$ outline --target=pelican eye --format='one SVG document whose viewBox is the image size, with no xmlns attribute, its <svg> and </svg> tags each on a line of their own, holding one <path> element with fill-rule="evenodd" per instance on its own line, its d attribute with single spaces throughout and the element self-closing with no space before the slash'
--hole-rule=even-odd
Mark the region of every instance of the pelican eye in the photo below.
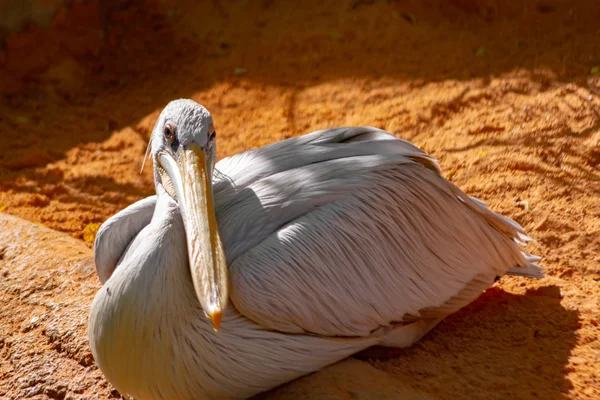
<svg viewBox="0 0 600 400">
<path fill-rule="evenodd" d="M 210 132 L 209 139 L 209 141 L 214 141 L 216 137 L 216 132 L 214 129 L 211 134 Z"/>
<path fill-rule="evenodd" d="M 175 128 L 172 124 L 168 123 L 164 125 L 164 135 L 166 139 L 170 142 L 175 138 Z"/>
</svg>

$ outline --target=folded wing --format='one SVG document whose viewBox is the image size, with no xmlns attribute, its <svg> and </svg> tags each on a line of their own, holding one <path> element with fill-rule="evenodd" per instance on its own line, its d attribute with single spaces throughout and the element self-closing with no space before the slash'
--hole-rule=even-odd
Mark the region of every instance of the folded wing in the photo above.
<svg viewBox="0 0 600 400">
<path fill-rule="evenodd" d="M 369 128 L 355 128 L 359 134 L 344 136 L 336 129 L 329 136 L 343 139 L 335 141 L 322 140 L 329 135 L 323 131 L 311 140 L 299 140 L 293 149 L 282 145 L 271 152 L 260 153 L 264 148 L 223 165 L 234 173 L 229 185 L 215 186 L 219 227 L 230 265 L 231 297 L 233 303 L 243 315 L 267 328 L 292 333 L 311 333 L 333 336 L 368 336 L 378 329 L 421 318 L 437 318 L 455 311 L 474 299 L 499 276 L 514 268 L 526 270 L 530 264 L 516 242 L 526 237 L 518 224 L 491 211 L 480 202 L 469 197 L 441 176 L 436 162 L 413 145 Z M 226 177 L 228 169 L 224 168 L 220 171 Z"/>
</svg>

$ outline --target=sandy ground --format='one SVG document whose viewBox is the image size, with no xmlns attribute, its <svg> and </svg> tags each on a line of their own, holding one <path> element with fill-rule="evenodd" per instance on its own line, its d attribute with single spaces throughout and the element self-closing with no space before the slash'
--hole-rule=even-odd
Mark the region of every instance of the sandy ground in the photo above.
<svg viewBox="0 0 600 400">
<path fill-rule="evenodd" d="M 99 284 L 88 256 L 97 225 L 125 206 L 154 192 L 150 168 L 138 173 L 151 129 L 159 112 L 169 100 L 189 96 L 204 105 L 214 114 L 220 157 L 320 128 L 348 125 L 374 125 L 408 139 L 440 159 L 444 174 L 469 194 L 484 200 L 494 209 L 516 220 L 537 240 L 527 250 L 542 256 L 548 278 L 536 281 L 505 277 L 467 308 L 449 318 L 411 349 L 391 352 L 389 361 L 352 361 L 310 378 L 302 393 L 320 398 L 384 398 L 370 388 L 355 391 L 327 389 L 327 382 L 356 381 L 373 373 L 382 378 L 380 388 L 396 384 L 435 399 L 600 399 L 600 185 L 600 6 L 590 1 L 344 1 L 277 2 L 273 1 L 147 2 L 116 1 L 100 9 L 94 1 L 78 3 L 58 14 L 46 30 L 32 29 L 7 37 L 0 52 L 0 211 L 67 233 L 74 238 L 57 237 L 55 246 L 44 229 L 45 247 L 31 243 L 36 237 L 10 219 L 4 222 L 0 254 L 0 398 L 102 398 L 118 396 L 95 369 L 85 336 L 86 312 Z M 271 394 L 271 398 L 283 398 L 290 388 Z M 370 373 L 347 372 L 368 367 Z M 351 375 L 335 378 L 341 370 Z"/>
</svg>

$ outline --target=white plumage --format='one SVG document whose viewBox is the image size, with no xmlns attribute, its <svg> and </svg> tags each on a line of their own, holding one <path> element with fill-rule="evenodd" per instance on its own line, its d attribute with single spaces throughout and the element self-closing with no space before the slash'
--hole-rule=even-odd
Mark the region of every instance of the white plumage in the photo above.
<svg viewBox="0 0 600 400">
<path fill-rule="evenodd" d="M 120 391 L 138 399 L 244 398 L 297 378 L 373 345 L 409 347 L 442 319 L 472 301 L 498 277 L 507 274 L 542 277 L 541 268 L 531 263 L 538 259 L 521 252 L 518 244 L 528 239 L 519 224 L 491 211 L 483 203 L 466 195 L 439 173 L 439 167 L 434 159 L 407 142 L 373 127 L 327 129 L 228 157 L 217 164 L 212 184 L 219 231 L 229 268 L 230 305 L 225 310 L 219 331 L 215 331 L 205 317 L 190 272 L 185 223 L 176 197 L 159 171 L 162 125 L 174 120 L 183 137 L 191 137 L 202 149 L 214 150 L 203 128 L 213 124 L 206 109 L 187 99 L 170 103 L 160 116 L 152 140 L 158 195 L 141 200 L 106 221 L 98 233 L 95 246 L 96 268 L 104 285 L 92 304 L 89 332 L 93 355 L 106 377 Z M 207 120 L 185 124 L 192 114 Z M 188 125 L 197 131 L 183 133 Z M 178 148 L 171 146 L 177 160 Z M 189 107 L 203 112 L 191 113 Z"/>
</svg>

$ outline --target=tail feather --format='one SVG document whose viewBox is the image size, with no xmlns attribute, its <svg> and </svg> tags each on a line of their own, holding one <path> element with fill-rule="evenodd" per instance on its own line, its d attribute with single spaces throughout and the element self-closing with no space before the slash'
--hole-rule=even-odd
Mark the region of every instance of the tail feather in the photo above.
<svg viewBox="0 0 600 400">
<path fill-rule="evenodd" d="M 508 275 L 538 278 L 540 279 L 545 277 L 544 268 L 534 263 L 542 259 L 541 257 L 524 253 L 522 253 L 528 264 L 527 266 L 521 266 L 513 268 L 507 271 Z"/>
<path fill-rule="evenodd" d="M 465 203 L 469 207 L 483 217 L 493 227 L 504 234 L 510 237 L 519 245 L 525 245 L 529 242 L 534 241 L 525 232 L 522 226 L 515 221 L 500 214 L 496 213 L 489 209 L 487 205 L 482 201 L 474 197 L 469 196 L 463 193 L 457 187 L 456 192 L 459 199 Z M 524 259 L 523 264 L 509 269 L 506 274 L 511 275 L 536 278 L 544 278 L 544 268 L 534 263 L 542 259 L 540 257 L 523 252 L 521 252 Z"/>
</svg>

